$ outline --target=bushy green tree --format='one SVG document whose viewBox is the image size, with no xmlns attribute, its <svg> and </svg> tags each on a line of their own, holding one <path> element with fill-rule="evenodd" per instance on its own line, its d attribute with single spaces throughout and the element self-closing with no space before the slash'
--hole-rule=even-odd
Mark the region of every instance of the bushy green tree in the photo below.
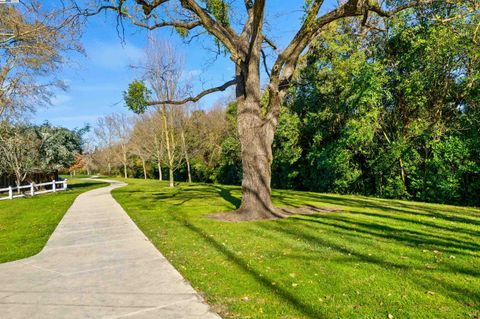
<svg viewBox="0 0 480 319">
<path fill-rule="evenodd" d="M 372 195 L 395 198 L 409 198 L 428 201 L 478 204 L 479 180 L 478 132 L 479 78 L 479 47 L 474 40 L 479 17 L 461 13 L 464 8 L 449 9 L 458 10 L 454 23 L 446 24 L 441 19 L 447 14 L 443 5 L 434 10 L 406 12 L 377 30 L 367 32 L 358 19 L 340 22 L 322 33 L 304 61 L 304 66 L 297 76 L 298 85 L 290 92 L 289 107 L 301 120 L 300 145 L 303 157 L 291 168 L 299 173 L 295 187 L 313 190 Z"/>
</svg>

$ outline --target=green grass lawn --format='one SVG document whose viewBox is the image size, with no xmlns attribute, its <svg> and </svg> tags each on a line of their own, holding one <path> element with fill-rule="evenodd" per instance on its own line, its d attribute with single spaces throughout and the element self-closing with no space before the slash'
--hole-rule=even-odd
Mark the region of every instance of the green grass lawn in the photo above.
<svg viewBox="0 0 480 319">
<path fill-rule="evenodd" d="M 299 205 L 336 206 L 344 211 L 307 216 L 295 216 L 281 220 L 235 223 L 223 222 L 206 218 L 209 213 L 236 209 L 240 202 L 239 187 L 199 184 L 169 189 L 166 184 L 156 181 L 128 180 L 129 186 L 114 190 L 114 196 L 137 224 L 159 249 L 223 317 L 233 318 L 386 318 L 390 314 L 395 318 L 478 318 L 480 311 L 480 209 L 360 197 L 288 191 L 274 191 L 274 200 L 277 205 Z"/>
<path fill-rule="evenodd" d="M 65 192 L 60 192 L 53 194 L 46 194 L 40 195 L 30 198 L 22 198 L 11 200 L 0 201 L 0 263 L 11 261 L 28 257 L 38 253 L 44 246 L 52 233 L 68 209 L 79 194 L 92 189 L 107 185 L 106 183 L 102 183 L 91 181 L 71 179 L 68 183 L 69 190 Z"/>
</svg>

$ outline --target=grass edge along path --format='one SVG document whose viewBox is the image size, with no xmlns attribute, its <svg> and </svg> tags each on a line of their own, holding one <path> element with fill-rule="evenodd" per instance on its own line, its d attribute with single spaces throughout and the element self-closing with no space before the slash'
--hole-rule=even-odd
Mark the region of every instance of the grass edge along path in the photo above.
<svg viewBox="0 0 480 319">
<path fill-rule="evenodd" d="M 390 314 L 395 318 L 477 318 L 480 314 L 480 209 L 361 197 L 274 190 L 274 202 L 278 205 L 307 205 L 340 207 L 344 211 L 307 216 L 293 216 L 287 219 L 239 223 L 223 222 L 206 218 L 208 214 L 236 209 L 240 202 L 240 188 L 232 186 L 197 184 L 181 184 L 175 189 L 168 188 L 166 183 L 129 179 L 128 186 L 113 190 L 114 197 L 144 233 L 194 287 L 201 292 L 216 311 L 227 318 L 386 318 Z"/>
<path fill-rule="evenodd" d="M 97 188 L 107 186 L 107 183 L 89 180 L 71 179 L 70 178 L 67 191 L 40 195 L 34 197 L 0 201 L 0 263 L 8 262 L 25 258 L 32 256 L 40 252 L 61 220 L 76 198 L 81 194 L 87 191 Z"/>
</svg>

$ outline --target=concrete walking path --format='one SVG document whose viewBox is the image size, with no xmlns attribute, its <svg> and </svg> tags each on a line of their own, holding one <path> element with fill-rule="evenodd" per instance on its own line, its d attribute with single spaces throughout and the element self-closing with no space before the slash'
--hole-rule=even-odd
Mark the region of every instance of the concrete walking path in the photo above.
<svg viewBox="0 0 480 319">
<path fill-rule="evenodd" d="M 111 189 L 125 185 L 111 180 L 110 186 L 90 191 L 80 195 L 66 214 L 44 248 L 39 254 L 29 258 L 0 265 L 0 318 L 44 318 L 48 319 L 69 318 L 134 318 L 219 319 L 219 316 L 209 311 L 208 307 L 194 290 L 142 233 L 110 194 Z"/>
</svg>

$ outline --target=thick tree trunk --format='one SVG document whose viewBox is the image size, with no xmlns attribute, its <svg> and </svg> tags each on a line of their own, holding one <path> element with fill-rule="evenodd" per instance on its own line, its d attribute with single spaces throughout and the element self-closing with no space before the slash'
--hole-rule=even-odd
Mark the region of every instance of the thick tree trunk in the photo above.
<svg viewBox="0 0 480 319">
<path fill-rule="evenodd" d="M 243 173 L 242 188 L 242 201 L 239 210 L 242 219 L 248 220 L 253 219 L 266 219 L 278 216 L 272 203 L 271 198 L 271 177 L 272 147 L 275 125 L 262 117 L 260 114 L 260 101 L 250 101 L 246 100 L 238 103 L 238 128 L 241 145 L 241 152 Z"/>
</svg>

